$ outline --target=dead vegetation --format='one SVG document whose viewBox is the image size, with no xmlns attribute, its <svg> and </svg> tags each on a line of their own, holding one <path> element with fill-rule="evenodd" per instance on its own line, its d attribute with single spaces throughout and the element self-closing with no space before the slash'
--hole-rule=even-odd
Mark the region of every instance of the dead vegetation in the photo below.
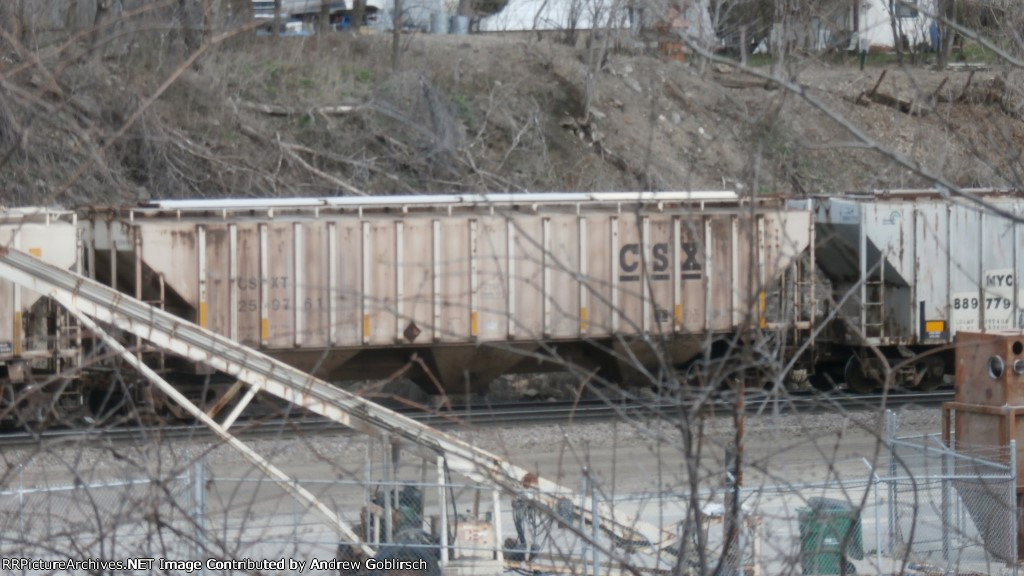
<svg viewBox="0 0 1024 576">
<path fill-rule="evenodd" d="M 0 140 L 5 204 L 127 202 L 152 197 L 289 196 L 474 191 L 736 188 L 764 193 L 807 193 L 931 185 L 927 178 L 892 161 L 892 153 L 962 186 L 1017 186 L 1021 96 L 1020 73 L 995 68 L 988 70 L 867 69 L 812 60 L 787 64 L 796 81 L 878 144 L 870 145 L 821 112 L 764 77 L 698 61 L 668 62 L 646 55 L 611 52 L 593 69 L 582 50 L 545 40 L 494 36 L 448 37 L 413 35 L 406 39 L 400 71 L 391 71 L 389 38 L 338 34 L 278 41 L 245 33 L 227 37 L 190 61 L 182 37 L 138 34 L 92 58 L 74 40 L 33 51 L 6 35 L 0 70 Z"/>
</svg>

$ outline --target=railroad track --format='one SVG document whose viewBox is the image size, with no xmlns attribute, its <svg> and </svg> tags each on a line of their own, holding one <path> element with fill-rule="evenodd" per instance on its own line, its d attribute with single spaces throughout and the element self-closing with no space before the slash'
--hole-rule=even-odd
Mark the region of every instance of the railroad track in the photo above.
<svg viewBox="0 0 1024 576">
<path fill-rule="evenodd" d="M 615 418 L 631 419 L 669 418 L 693 407 L 693 401 L 653 399 L 588 400 L 577 402 L 544 402 L 540 401 L 458 406 L 445 411 L 400 410 L 406 415 L 427 425 L 443 429 L 473 426 L 550 425 L 566 425 L 575 422 L 593 422 Z M 927 393 L 899 393 L 888 395 L 813 394 L 780 396 L 758 391 L 744 395 L 746 415 L 811 413 L 876 410 L 884 404 L 888 408 L 916 405 L 937 409 L 943 402 L 952 400 L 954 393 L 950 390 Z M 55 428 L 40 432 L 17 431 L 0 434 L 0 448 L 36 445 L 40 443 L 80 442 L 89 439 L 108 442 L 145 442 L 157 439 L 213 439 L 213 433 L 203 425 L 197 424 L 167 424 L 137 427 Z M 334 433 L 346 430 L 340 425 L 322 418 L 301 415 L 288 418 L 265 418 L 236 424 L 232 432 L 244 438 L 286 438 L 300 435 Z M 735 408 L 735 395 L 725 393 L 704 402 L 704 413 L 723 415 L 732 413 Z"/>
</svg>

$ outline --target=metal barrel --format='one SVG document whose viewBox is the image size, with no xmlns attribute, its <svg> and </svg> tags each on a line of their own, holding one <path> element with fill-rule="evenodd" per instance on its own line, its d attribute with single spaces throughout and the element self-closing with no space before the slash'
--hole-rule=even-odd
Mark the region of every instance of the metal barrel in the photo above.
<svg viewBox="0 0 1024 576">
<path fill-rule="evenodd" d="M 450 33 L 456 35 L 468 35 L 469 31 L 470 20 L 468 16 L 459 15 L 451 16 L 450 25 Z"/>
<path fill-rule="evenodd" d="M 436 11 L 431 13 L 430 22 L 430 33 L 440 35 L 449 34 L 449 18 L 444 12 Z"/>
</svg>

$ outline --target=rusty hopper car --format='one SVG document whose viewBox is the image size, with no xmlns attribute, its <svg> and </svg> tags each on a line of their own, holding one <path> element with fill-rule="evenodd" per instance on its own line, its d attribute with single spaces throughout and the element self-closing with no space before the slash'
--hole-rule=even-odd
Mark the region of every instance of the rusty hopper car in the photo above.
<svg viewBox="0 0 1024 576">
<path fill-rule="evenodd" d="M 334 381 L 386 376 L 416 356 L 419 374 L 409 373 L 421 383 L 435 380 L 451 391 L 475 390 L 506 371 L 550 371 L 566 361 L 622 377 L 622 363 L 658 363 L 655 347 L 678 364 L 698 355 L 710 338 L 742 330 L 785 330 L 788 308 L 771 304 L 788 300 L 771 291 L 810 242 L 810 213 L 740 202 L 733 193 L 707 193 L 639 193 L 468 195 L 254 200 L 163 201 L 132 208 L 95 209 L 85 215 L 88 271 L 97 279 L 303 369 Z"/>
<path fill-rule="evenodd" d="M 0 379 L 0 420 L 37 421 L 44 418 L 40 414 L 51 398 L 47 390 L 55 384 L 53 377 L 63 370 L 81 364 L 81 339 L 77 327 L 60 307 L 42 295 L 16 286 L 6 280 L 0 280 L 0 365 L 3 375 Z M 76 215 L 72 212 L 42 208 L 15 208 L 0 210 L 0 245 L 21 250 L 62 268 L 78 270 L 81 244 Z M 74 400 L 70 394 L 64 400 Z"/>
<path fill-rule="evenodd" d="M 1024 213 L 1024 196 L 998 191 L 966 191 L 979 201 L 951 197 L 934 191 L 891 191 L 789 202 L 800 209 L 813 204 L 816 215 L 816 249 L 819 271 L 829 279 L 836 320 L 831 322 L 817 346 L 823 353 L 818 366 L 825 369 L 831 362 L 837 379 L 842 378 L 852 389 L 866 392 L 880 387 L 886 367 L 868 347 L 878 347 L 897 372 L 897 383 L 909 388 L 932 389 L 943 383 L 944 375 L 953 373 L 952 341 L 958 331 L 1020 329 L 1024 323 L 1024 294 L 1016 284 L 1024 267 L 1024 227 L 1018 221 Z"/>
</svg>

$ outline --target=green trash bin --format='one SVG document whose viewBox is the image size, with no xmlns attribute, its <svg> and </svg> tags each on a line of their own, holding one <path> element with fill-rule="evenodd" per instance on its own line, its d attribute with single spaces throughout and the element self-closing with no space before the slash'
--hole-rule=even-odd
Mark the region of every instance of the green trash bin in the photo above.
<svg viewBox="0 0 1024 576">
<path fill-rule="evenodd" d="M 855 568 L 849 559 L 860 559 L 864 558 L 862 529 L 859 514 L 849 503 L 841 500 L 822 498 L 808 499 L 808 507 L 798 510 L 800 541 L 800 556 L 803 575 L 854 574 Z"/>
</svg>

